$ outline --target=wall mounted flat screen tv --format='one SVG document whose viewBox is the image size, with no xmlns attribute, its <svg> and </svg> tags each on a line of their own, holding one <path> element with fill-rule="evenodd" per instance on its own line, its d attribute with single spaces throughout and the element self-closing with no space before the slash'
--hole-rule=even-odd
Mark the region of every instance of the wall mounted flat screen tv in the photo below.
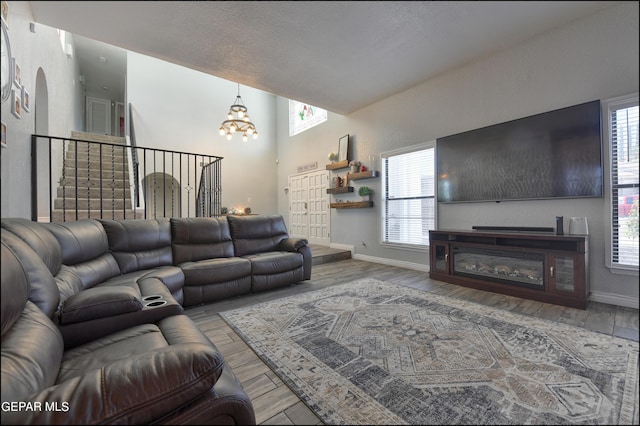
<svg viewBox="0 0 640 426">
<path fill-rule="evenodd" d="M 437 200 L 443 203 L 591 197 L 601 197 L 603 193 L 603 177 L 600 100 L 590 102 L 437 139 L 436 144 Z"/>
</svg>

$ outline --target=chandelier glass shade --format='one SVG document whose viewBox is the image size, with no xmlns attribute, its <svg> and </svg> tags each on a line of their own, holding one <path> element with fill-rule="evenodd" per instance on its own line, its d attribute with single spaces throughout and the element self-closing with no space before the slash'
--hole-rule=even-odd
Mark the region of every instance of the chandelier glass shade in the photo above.
<svg viewBox="0 0 640 426">
<path fill-rule="evenodd" d="M 240 95 L 240 89 L 238 83 L 238 94 L 234 102 L 231 106 L 226 120 L 222 122 L 219 132 L 222 136 L 226 135 L 227 140 L 231 140 L 234 134 L 237 133 L 242 134 L 243 141 L 247 141 L 250 135 L 253 139 L 257 139 L 258 133 L 248 114 L 246 106 L 244 104 Z"/>
</svg>

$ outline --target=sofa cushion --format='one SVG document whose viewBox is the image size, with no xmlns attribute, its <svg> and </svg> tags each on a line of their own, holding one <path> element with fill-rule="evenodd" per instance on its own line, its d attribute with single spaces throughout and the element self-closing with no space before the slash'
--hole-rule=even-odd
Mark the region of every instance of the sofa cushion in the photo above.
<svg viewBox="0 0 640 426">
<path fill-rule="evenodd" d="M 233 257 L 234 255 L 233 245 L 229 231 L 229 224 L 225 218 L 218 218 L 200 217 L 198 218 L 171 218 L 172 251 L 174 265 L 178 265 L 189 261 L 197 261 L 205 259 Z"/>
<path fill-rule="evenodd" d="M 208 284 L 219 283 L 251 275 L 251 264 L 249 260 L 240 258 L 221 258 L 219 259 L 208 259 L 195 262 L 186 262 L 180 265 L 185 275 L 185 286 L 194 286 Z"/>
<path fill-rule="evenodd" d="M 116 260 L 123 274 L 135 271 L 150 269 L 160 266 L 172 265 L 171 233 L 169 218 L 159 218 L 161 219 L 127 220 L 112 220 L 100 219 L 108 238 L 109 249 Z"/>
<path fill-rule="evenodd" d="M 30 285 L 28 298 L 42 310 L 47 316 L 51 317 L 57 310 L 60 299 L 60 294 L 55 281 L 54 277 L 39 255 L 24 241 L 16 235 L 3 227 L 0 232 L 3 243 L 7 244 L 16 254 L 21 262 L 21 266 L 27 274 Z"/>
<path fill-rule="evenodd" d="M 59 270 L 62 263 L 62 252 L 57 240 L 53 235 L 43 224 L 24 218 L 3 218 L 1 222 L 3 228 L 8 230 L 26 242 L 28 246 L 35 251 L 54 276 Z"/>
<path fill-rule="evenodd" d="M 1 367 L 2 385 L 0 389 L 2 401 L 17 401 L 24 400 L 35 393 L 54 384 L 57 376 L 63 352 L 63 341 L 59 331 L 48 317 L 35 305 L 27 299 L 30 292 L 28 273 L 23 267 L 18 254 L 2 241 L 0 257 L 1 261 L 1 312 L 2 324 Z M 5 410 L 3 409 L 3 424 L 5 424 Z"/>
<path fill-rule="evenodd" d="M 68 298 L 64 301 L 60 309 L 59 316 L 59 321 L 61 325 L 87 321 L 100 318 L 141 310 L 143 306 L 140 293 L 134 288 L 127 286 L 103 286 L 87 289 Z"/>
<path fill-rule="evenodd" d="M 44 224 L 58 240 L 62 251 L 62 258 L 63 266 L 56 278 L 63 299 L 77 292 L 94 286 L 120 274 L 119 266 L 112 254 L 108 252 L 108 240 L 104 229 L 101 223 L 92 219 L 72 222 L 54 223 Z"/>
<path fill-rule="evenodd" d="M 94 259 L 108 252 L 108 241 L 106 233 L 102 225 L 96 219 L 89 219 L 79 221 L 56 223 L 47 223 L 43 224 L 55 237 L 59 243 L 63 254 L 62 263 L 68 265 L 73 265 Z"/>
<path fill-rule="evenodd" d="M 264 252 L 277 251 L 280 243 L 285 239 L 289 238 L 283 217 L 279 215 L 263 216 L 232 216 L 227 216 L 231 237 L 233 238 L 234 250 L 236 256 L 244 256 L 250 254 Z"/>
<path fill-rule="evenodd" d="M 293 252 L 264 252 L 243 257 L 251 261 L 251 271 L 252 275 L 262 275 L 275 274 L 299 268 L 303 266 L 303 257 L 301 254 Z"/>
</svg>

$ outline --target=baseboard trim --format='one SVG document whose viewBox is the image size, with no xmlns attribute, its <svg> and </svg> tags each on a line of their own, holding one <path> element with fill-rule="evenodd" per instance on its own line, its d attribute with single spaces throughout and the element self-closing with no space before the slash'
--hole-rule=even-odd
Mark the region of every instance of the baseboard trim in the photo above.
<svg viewBox="0 0 640 426">
<path fill-rule="evenodd" d="M 591 301 L 613 305 L 637 309 L 639 308 L 639 298 L 637 298 L 611 293 L 592 291 L 589 298 Z"/>
<path fill-rule="evenodd" d="M 429 272 L 429 264 L 418 264 L 416 263 L 397 260 L 377 257 L 359 254 L 351 254 L 353 259 L 360 260 L 392 266 L 400 267 L 408 269 L 416 270 L 425 272 Z"/>
<path fill-rule="evenodd" d="M 331 243 L 329 247 L 331 248 L 345 250 L 350 251 L 352 254 L 352 258 L 356 250 L 355 249 L 353 245 Z"/>
</svg>

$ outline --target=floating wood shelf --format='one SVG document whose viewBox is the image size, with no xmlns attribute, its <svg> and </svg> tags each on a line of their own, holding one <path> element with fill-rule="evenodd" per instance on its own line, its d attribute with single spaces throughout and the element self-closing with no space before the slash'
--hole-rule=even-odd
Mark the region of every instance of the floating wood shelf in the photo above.
<svg viewBox="0 0 640 426">
<path fill-rule="evenodd" d="M 373 207 L 373 201 L 365 201 L 361 202 L 348 202 L 334 203 L 330 203 L 330 208 L 342 209 L 347 208 L 366 208 Z"/>
<path fill-rule="evenodd" d="M 336 162 L 329 164 L 326 165 L 326 170 L 333 170 L 345 168 L 349 167 L 349 163 L 348 159 L 343 161 Z"/>
<path fill-rule="evenodd" d="M 346 186 L 344 187 L 330 188 L 326 189 L 326 193 L 329 194 L 337 194 L 353 192 L 354 191 L 354 187 Z"/>
<path fill-rule="evenodd" d="M 364 179 L 378 177 L 378 172 L 374 170 L 369 170 L 363 172 L 351 173 L 347 174 L 347 181 L 354 180 Z"/>
</svg>

